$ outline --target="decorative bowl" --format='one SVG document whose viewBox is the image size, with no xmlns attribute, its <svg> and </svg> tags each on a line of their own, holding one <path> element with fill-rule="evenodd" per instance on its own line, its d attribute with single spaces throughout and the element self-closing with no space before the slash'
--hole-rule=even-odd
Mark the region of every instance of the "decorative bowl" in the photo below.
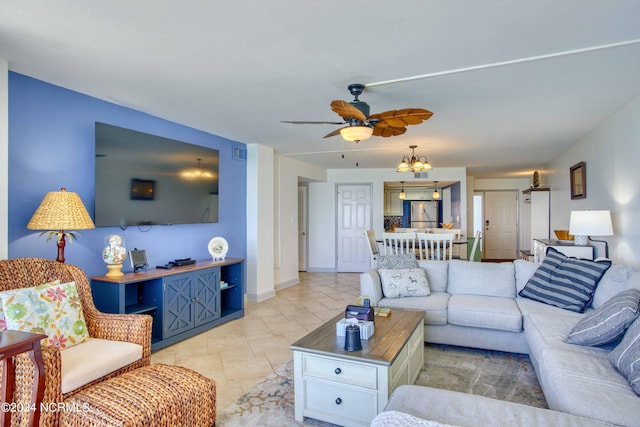
<svg viewBox="0 0 640 427">
<path fill-rule="evenodd" d="M 569 231 L 567 230 L 554 230 L 554 232 L 558 240 L 574 240 L 574 236 L 569 234 Z"/>
</svg>

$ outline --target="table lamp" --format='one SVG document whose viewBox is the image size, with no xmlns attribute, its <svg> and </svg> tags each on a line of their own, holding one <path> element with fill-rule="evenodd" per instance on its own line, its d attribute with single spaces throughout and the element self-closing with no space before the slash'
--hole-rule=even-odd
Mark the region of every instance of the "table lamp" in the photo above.
<svg viewBox="0 0 640 427">
<path fill-rule="evenodd" d="M 73 231 L 63 231 L 66 230 L 92 229 L 96 227 L 77 193 L 73 192 L 67 192 L 65 188 L 61 188 L 60 192 L 48 192 L 27 225 L 27 229 L 34 230 L 45 230 L 40 235 L 48 234 L 47 241 L 56 235 L 58 251 L 56 261 L 63 263 L 65 262 L 64 254 L 65 240 L 65 236 L 68 237 L 70 242 L 78 237 Z"/>
<path fill-rule="evenodd" d="M 607 242 L 602 240 L 594 240 L 589 236 L 612 236 L 613 232 L 611 218 L 609 210 L 591 210 L 587 211 L 571 211 L 570 218 L 569 234 L 574 235 L 574 244 L 579 245 L 586 245 L 589 239 L 597 242 L 601 242 L 605 244 L 605 257 L 609 257 Z"/>
</svg>

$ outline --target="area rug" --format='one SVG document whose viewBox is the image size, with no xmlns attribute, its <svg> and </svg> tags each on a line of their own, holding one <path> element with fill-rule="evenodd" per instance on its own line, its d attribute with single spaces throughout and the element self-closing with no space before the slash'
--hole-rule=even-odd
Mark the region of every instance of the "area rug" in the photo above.
<svg viewBox="0 0 640 427">
<path fill-rule="evenodd" d="M 470 393 L 543 408 L 547 407 L 543 394 L 540 388 L 532 365 L 527 355 L 426 344 L 425 349 L 425 365 L 415 384 Z M 307 418 L 301 423 L 296 422 L 294 416 L 293 361 L 289 361 L 281 366 L 272 374 L 263 379 L 254 389 L 244 394 L 233 404 L 218 413 L 216 426 L 229 427 L 256 425 L 274 427 L 299 426 L 333 426 L 331 424 Z"/>
</svg>

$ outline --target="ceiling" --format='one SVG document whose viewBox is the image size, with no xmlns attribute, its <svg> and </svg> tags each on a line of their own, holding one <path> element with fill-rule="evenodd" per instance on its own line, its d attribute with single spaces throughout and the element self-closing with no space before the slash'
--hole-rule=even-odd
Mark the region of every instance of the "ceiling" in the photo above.
<svg viewBox="0 0 640 427">
<path fill-rule="evenodd" d="M 540 0 L 528 2 L 505 0 L 407 0 L 396 2 L 317 0 L 250 1 L 246 0 L 138 0 L 129 2 L 66 0 L 26 0 L 0 2 L 0 57 L 6 58 L 12 71 L 241 142 L 264 144 L 285 155 L 328 168 L 394 168 L 414 143 L 418 154 L 426 155 L 434 167 L 465 167 L 476 177 L 525 177 L 562 153 L 640 93 L 640 2 L 635 0 Z M 389 138 L 374 137 L 356 144 L 343 141 L 339 136 L 323 139 L 336 125 L 297 125 L 280 123 L 284 120 L 339 121 L 328 105 L 334 99 L 352 100 L 346 85 L 357 82 L 368 85 L 360 98 L 370 104 L 372 113 L 411 107 L 427 108 L 435 115 L 423 124 L 409 127 L 405 135 Z"/>
</svg>

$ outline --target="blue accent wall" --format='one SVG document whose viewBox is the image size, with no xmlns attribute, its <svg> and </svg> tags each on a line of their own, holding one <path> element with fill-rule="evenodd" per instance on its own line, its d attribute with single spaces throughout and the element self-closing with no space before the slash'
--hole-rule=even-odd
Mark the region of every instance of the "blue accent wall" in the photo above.
<svg viewBox="0 0 640 427">
<path fill-rule="evenodd" d="M 145 249 L 150 266 L 166 263 L 176 258 L 189 257 L 197 259 L 210 259 L 206 245 L 212 237 L 221 236 L 229 242 L 229 257 L 246 257 L 246 161 L 233 159 L 233 147 L 246 148 L 245 144 L 230 140 L 37 80 L 14 72 L 9 72 L 9 236 L 9 257 L 39 257 L 56 259 L 57 249 L 54 239 L 47 242 L 45 237 L 39 237 L 40 232 L 26 229 L 27 224 L 47 192 L 58 191 L 63 187 L 79 194 L 91 216 L 94 217 L 94 126 L 97 121 L 198 145 L 218 149 L 220 153 L 219 223 L 163 226 L 154 226 L 149 229 L 107 227 L 80 231 L 79 239 L 65 246 L 66 263 L 78 265 L 90 276 L 106 274 L 106 269 L 101 257 L 105 236 L 114 233 L 124 236 L 127 249 Z M 122 271 L 131 271 L 128 258 Z"/>
</svg>

